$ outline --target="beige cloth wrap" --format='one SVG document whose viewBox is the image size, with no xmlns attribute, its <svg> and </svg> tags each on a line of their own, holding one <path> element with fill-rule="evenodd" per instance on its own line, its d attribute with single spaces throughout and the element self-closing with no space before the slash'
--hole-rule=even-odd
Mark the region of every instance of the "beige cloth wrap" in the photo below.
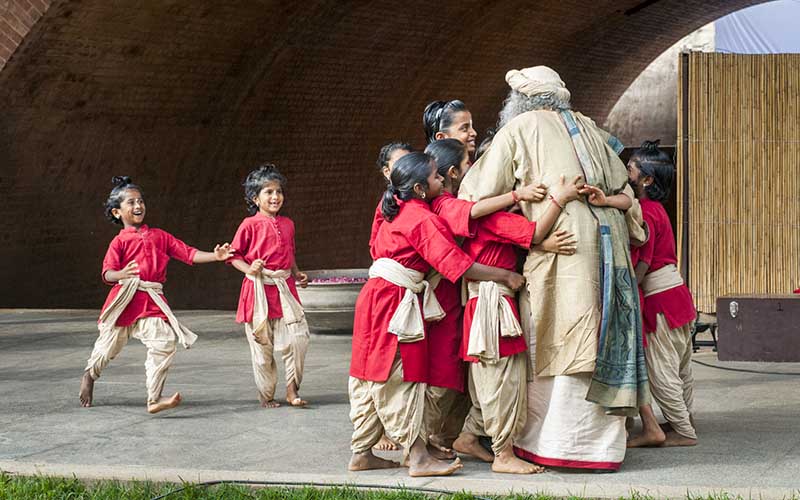
<svg viewBox="0 0 800 500">
<path fill-rule="evenodd" d="M 254 282 L 254 303 L 252 323 L 253 327 L 252 334 L 257 343 L 264 344 L 268 342 L 267 337 L 271 331 L 271 324 L 268 320 L 269 314 L 269 308 L 264 285 L 275 285 L 278 291 L 286 329 L 276 329 L 273 336 L 274 348 L 280 351 L 285 350 L 292 342 L 291 335 L 308 335 L 308 330 L 304 320 L 304 311 L 301 305 L 290 291 L 286 279 L 292 275 L 289 269 L 277 270 L 262 269 L 261 273 L 254 276 L 247 273 L 247 278 Z"/>
<path fill-rule="evenodd" d="M 98 326 L 101 332 L 113 330 L 119 317 L 134 297 L 137 291 L 145 291 L 166 316 L 169 324 L 178 338 L 179 342 L 187 349 L 197 340 L 197 335 L 181 324 L 174 315 L 168 305 L 159 294 L 163 293 L 163 284 L 156 282 L 143 281 L 137 277 L 119 280 L 121 287 L 119 292 L 105 310 L 100 315 Z"/>
<path fill-rule="evenodd" d="M 684 283 L 682 276 L 674 264 L 669 264 L 657 270 L 647 273 L 644 277 L 642 284 L 644 295 L 646 297 L 672 289 L 683 285 Z"/>
<path fill-rule="evenodd" d="M 505 296 L 515 297 L 515 292 L 508 287 L 492 281 L 470 281 L 468 285 L 470 299 L 477 297 L 477 301 L 469 334 L 469 339 L 467 355 L 476 358 L 485 363 L 491 364 L 499 362 L 499 336 L 516 337 L 522 335 L 522 328 Z"/>
<path fill-rule="evenodd" d="M 354 428 L 351 440 L 351 449 L 354 454 L 369 452 L 384 433 L 403 448 L 403 458 L 407 457 L 412 444 L 419 438 L 427 443 L 427 435 L 425 431 L 423 415 L 425 407 L 425 393 L 426 383 L 404 382 L 402 362 L 398 352 L 395 358 L 388 379 L 384 382 L 376 382 L 350 377 L 348 390 L 351 407 L 349 415 Z"/>
<path fill-rule="evenodd" d="M 538 66 L 519 70 L 509 70 L 504 78 L 512 89 L 530 97 L 537 95 L 545 96 L 555 96 L 561 100 L 569 102 L 571 96 L 557 72 L 546 66 Z"/>
<path fill-rule="evenodd" d="M 663 314 L 657 314 L 656 332 L 647 334 L 647 346 L 645 353 L 652 396 L 658 404 L 664 416 L 678 434 L 691 439 L 697 439 L 696 431 L 692 423 L 694 383 L 691 360 L 692 354 L 691 331 L 691 323 L 671 330 Z"/>
<path fill-rule="evenodd" d="M 473 405 L 465 421 L 463 430 L 469 433 L 491 437 L 493 450 L 496 455 L 512 444 L 527 422 L 526 356 L 523 352 L 513 355 L 502 358 L 495 364 L 477 363 L 470 363 L 469 372 L 469 390 Z"/>
<path fill-rule="evenodd" d="M 381 278 L 398 286 L 407 289 L 404 296 L 393 315 L 389 324 L 389 332 L 398 336 L 398 341 L 406 343 L 419 341 L 425 338 L 424 322 L 441 320 L 445 314 L 423 273 L 406 268 L 394 260 L 387 258 L 378 258 L 369 269 L 369 278 Z M 418 293 L 423 293 L 423 304 L 421 309 L 417 297 Z"/>
</svg>

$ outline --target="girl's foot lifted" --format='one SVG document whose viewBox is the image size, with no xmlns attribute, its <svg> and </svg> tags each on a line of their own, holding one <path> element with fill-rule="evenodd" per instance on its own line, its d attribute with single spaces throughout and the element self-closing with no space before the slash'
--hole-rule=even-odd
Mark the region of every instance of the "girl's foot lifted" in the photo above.
<svg viewBox="0 0 800 500">
<path fill-rule="evenodd" d="M 173 408 L 177 406 L 181 403 L 182 399 L 180 393 L 176 393 L 169 398 L 160 398 L 158 402 L 152 403 L 148 403 L 147 408 L 148 413 L 154 414 L 160 412 L 164 410 Z"/>
</svg>

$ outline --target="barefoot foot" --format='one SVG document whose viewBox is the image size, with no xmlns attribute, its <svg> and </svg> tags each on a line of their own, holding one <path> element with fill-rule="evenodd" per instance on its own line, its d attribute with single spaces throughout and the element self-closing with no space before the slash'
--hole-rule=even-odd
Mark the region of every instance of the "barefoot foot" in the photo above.
<svg viewBox="0 0 800 500">
<path fill-rule="evenodd" d="M 463 467 L 461 460 L 457 458 L 451 462 L 437 459 L 429 455 L 413 460 L 409 460 L 409 476 L 414 477 L 445 476 L 450 475 Z"/>
<path fill-rule="evenodd" d="M 529 463 L 520 459 L 513 454 L 513 449 L 509 446 L 502 452 L 497 455 L 494 460 L 491 467 L 493 472 L 501 473 L 522 474 L 536 474 L 545 472 L 544 467 Z"/>
<path fill-rule="evenodd" d="M 82 407 L 91 407 L 92 403 L 93 395 L 94 380 L 90 375 L 89 371 L 85 371 L 81 379 L 81 383 L 79 395 L 80 402 Z"/>
<path fill-rule="evenodd" d="M 473 434 L 465 432 L 462 432 L 453 444 L 453 449 L 459 453 L 469 455 L 488 463 L 494 462 L 495 456 L 487 450 L 481 445 L 477 436 Z"/>
<path fill-rule="evenodd" d="M 627 442 L 626 447 L 628 448 L 647 447 L 660 446 L 666 441 L 666 435 L 659 426 L 647 431 L 632 437 Z"/>
<path fill-rule="evenodd" d="M 456 452 L 451 449 L 445 448 L 441 448 L 431 443 L 430 442 L 427 446 L 428 453 L 433 457 L 440 460 L 453 460 L 457 458 Z"/>
<path fill-rule="evenodd" d="M 147 408 L 148 413 L 154 414 L 167 409 L 173 408 L 177 406 L 181 403 L 182 399 L 180 393 L 176 393 L 169 398 L 160 398 L 158 402 L 152 403 L 148 403 Z"/>
<path fill-rule="evenodd" d="M 273 408 L 277 408 L 280 407 L 280 403 L 274 400 L 275 399 L 270 399 L 268 400 L 259 395 L 259 399 L 261 407 L 269 409 Z"/>
<path fill-rule="evenodd" d="M 665 441 L 660 445 L 663 447 L 694 446 L 697 444 L 697 439 L 692 439 L 681 435 L 676 432 L 667 432 Z"/>
<path fill-rule="evenodd" d="M 348 466 L 348 470 L 353 471 L 359 471 L 379 469 L 397 468 L 401 466 L 398 462 L 384 459 L 376 456 L 370 451 L 352 455 L 350 462 Z"/>
<path fill-rule="evenodd" d="M 291 382 L 291 383 L 287 385 L 287 395 L 286 399 L 289 405 L 296 407 L 302 407 L 307 405 L 307 401 L 303 400 L 299 395 L 298 389 L 295 382 Z"/>
<path fill-rule="evenodd" d="M 381 451 L 393 451 L 399 449 L 399 445 L 391 440 L 384 434 L 383 434 L 377 444 L 373 446 L 373 449 Z"/>
</svg>

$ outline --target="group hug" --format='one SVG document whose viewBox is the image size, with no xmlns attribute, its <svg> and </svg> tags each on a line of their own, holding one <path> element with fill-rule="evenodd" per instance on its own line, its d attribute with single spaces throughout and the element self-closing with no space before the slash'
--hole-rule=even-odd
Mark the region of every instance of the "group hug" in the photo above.
<svg viewBox="0 0 800 500">
<path fill-rule="evenodd" d="M 470 110 L 461 100 L 431 102 L 422 115 L 428 146 L 421 152 L 400 141 L 381 148 L 377 167 L 388 183 L 375 211 L 368 247 L 374 264 L 356 302 L 348 389 L 352 427 L 350 471 L 408 466 L 409 476 L 450 475 L 462 467 L 459 454 L 487 462 L 496 473 L 532 474 L 550 467 L 613 471 L 619 469 L 629 446 L 692 446 L 698 441 L 694 423 L 690 333 L 696 314 L 692 298 L 678 270 L 673 230 L 663 204 L 669 197 L 676 169 L 670 157 L 649 140 L 632 154 L 626 166 L 620 159 L 621 143 L 570 106 L 571 95 L 555 70 L 539 66 L 506 73 L 510 89 L 495 130 L 477 148 Z M 92 406 L 94 382 L 132 336 L 146 345 L 147 412 L 155 413 L 180 405 L 182 395 L 162 396 L 166 376 L 179 343 L 188 348 L 197 338 L 171 311 L 161 291 L 171 257 L 188 264 L 224 261 L 243 274 L 236 321 L 244 324 L 259 401 L 266 408 L 280 406 L 274 395 L 277 383 L 276 352 L 282 356 L 286 375 L 286 402 L 294 407 L 308 404 L 299 394 L 310 333 L 296 287 L 307 287 L 308 278 L 295 263 L 294 222 L 280 214 L 287 179 L 271 164 L 251 170 L 244 182 L 245 200 L 251 215 L 242 221 L 232 241 L 204 253 L 164 231 L 146 226 L 144 192 L 127 177 L 118 177 L 106 203 L 106 217 L 123 228 L 110 244 L 102 266 L 102 280 L 112 286 L 98 322 L 99 334 L 80 383 L 81 406 Z M 402 450 L 402 463 L 379 457 L 373 450 Z M 633 416 L 641 416 L 641 432 L 629 435 Z M 650 404 L 654 398 L 666 422 L 660 425 Z"/>
</svg>

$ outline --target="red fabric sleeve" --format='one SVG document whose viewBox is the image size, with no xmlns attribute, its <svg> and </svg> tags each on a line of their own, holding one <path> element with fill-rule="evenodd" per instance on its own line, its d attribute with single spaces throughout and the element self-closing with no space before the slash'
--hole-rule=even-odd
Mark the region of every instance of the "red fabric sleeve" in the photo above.
<svg viewBox="0 0 800 500">
<path fill-rule="evenodd" d="M 383 215 L 381 209 L 381 203 L 379 202 L 374 213 L 369 244 L 370 249 L 374 244 L 378 231 L 381 225 L 384 221 Z"/>
<path fill-rule="evenodd" d="M 649 266 L 651 265 L 653 259 L 655 247 L 655 241 L 657 237 L 655 233 L 655 226 L 656 226 L 654 217 L 650 214 L 643 211 L 643 220 L 647 223 L 649 230 L 649 237 L 647 242 L 639 248 L 638 257 L 638 262 L 643 262 Z"/>
<path fill-rule="evenodd" d="M 164 232 L 164 235 L 167 241 L 167 254 L 172 258 L 180 261 L 188 265 L 193 265 L 193 259 L 198 250 L 195 248 L 190 246 L 170 233 Z"/>
<path fill-rule="evenodd" d="M 435 215 L 431 213 L 429 217 L 423 219 L 409 232 L 408 241 L 423 258 L 427 262 L 447 279 L 454 282 L 460 278 L 474 262 L 470 257 L 459 248 L 446 224 Z"/>
<path fill-rule="evenodd" d="M 122 244 L 119 238 L 115 237 L 111 242 L 103 260 L 101 274 L 101 278 L 104 283 L 112 285 L 117 284 L 114 282 L 110 282 L 105 279 L 105 273 L 109 270 L 117 271 L 123 268 L 125 264 L 122 263 Z"/>
<path fill-rule="evenodd" d="M 230 246 L 234 249 L 234 255 L 225 261 L 229 265 L 235 260 L 242 260 L 250 264 L 246 259 L 245 256 L 250 246 L 251 237 L 251 232 L 247 223 L 247 218 L 238 227 Z"/>
<path fill-rule="evenodd" d="M 476 220 L 471 219 L 471 210 L 475 203 L 449 196 L 439 196 L 432 201 L 431 207 L 434 213 L 443 219 L 447 224 L 454 236 L 469 238 L 474 237 L 477 226 Z"/>
<path fill-rule="evenodd" d="M 483 239 L 499 243 L 514 245 L 526 249 L 530 248 L 536 228 L 536 222 L 532 222 L 522 215 L 500 211 L 480 218 L 478 220 L 479 226 L 479 230 Z"/>
</svg>

